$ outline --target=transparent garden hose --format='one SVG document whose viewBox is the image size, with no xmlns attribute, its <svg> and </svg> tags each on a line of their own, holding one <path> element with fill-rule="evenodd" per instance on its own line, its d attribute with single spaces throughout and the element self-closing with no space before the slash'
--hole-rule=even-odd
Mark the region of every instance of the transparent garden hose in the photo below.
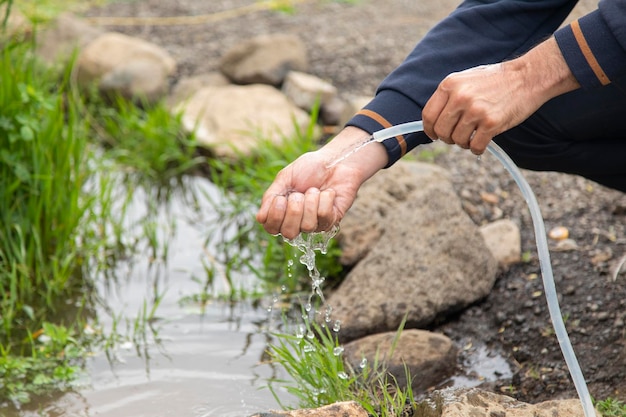
<svg viewBox="0 0 626 417">
<path fill-rule="evenodd" d="M 534 193 L 518 168 L 506 153 L 495 143 L 491 141 L 487 148 L 489 152 L 495 156 L 510 173 L 518 186 L 529 208 L 533 223 L 536 242 L 543 282 L 549 312 L 559 344 L 582 405 L 585 417 L 595 417 L 594 407 L 584 378 L 566 330 L 559 306 L 550 258 L 544 222 Z M 423 130 L 423 121 L 415 121 L 394 126 L 375 132 L 372 136 L 374 141 L 381 142 L 399 135 L 418 132 Z"/>
</svg>

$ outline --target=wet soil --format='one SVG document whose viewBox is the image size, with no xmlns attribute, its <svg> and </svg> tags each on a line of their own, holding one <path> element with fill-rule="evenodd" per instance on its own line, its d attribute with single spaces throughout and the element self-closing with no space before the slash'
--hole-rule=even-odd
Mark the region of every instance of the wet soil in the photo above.
<svg viewBox="0 0 626 417">
<path fill-rule="evenodd" d="M 299 3 L 291 15 L 269 10 L 242 13 L 238 16 L 209 19 L 200 24 L 146 25 L 137 20 L 133 26 L 111 26 L 107 28 L 147 39 L 166 48 L 180 64 L 174 83 L 181 77 L 215 71 L 220 56 L 233 45 L 252 36 L 269 33 L 295 33 L 307 44 L 311 72 L 334 83 L 344 96 L 371 95 L 382 78 L 400 62 L 429 28 L 456 6 L 456 0 L 377 0 L 350 2 L 312 0 Z M 544 296 L 531 219 L 525 203 L 508 173 L 492 158 L 485 157 L 481 162 L 459 148 L 429 149 L 435 163 L 449 170 L 467 212 L 478 225 L 505 217 L 520 225 L 525 261 L 500 273 L 492 293 L 485 299 L 458 315 L 441 321 L 433 328 L 454 339 L 462 350 L 460 366 L 481 344 L 508 359 L 514 376 L 487 383 L 489 388 L 528 402 L 575 397 L 576 393 L 552 328 Z M 592 395 L 599 399 L 610 397 L 626 400 L 626 265 L 616 274 L 617 267 L 626 253 L 626 196 L 576 176 L 554 173 L 524 172 L 540 203 L 547 229 L 562 226 L 568 228 L 571 241 L 565 243 L 551 242 L 551 258 L 562 310 L 571 340 Z M 188 15 L 207 16 L 255 3 L 251 0 L 214 0 L 201 2 L 196 0 L 135 0 L 114 3 L 87 11 L 88 16 L 158 17 Z M 593 1 L 583 1 L 575 12 L 579 14 L 593 7 Z"/>
</svg>

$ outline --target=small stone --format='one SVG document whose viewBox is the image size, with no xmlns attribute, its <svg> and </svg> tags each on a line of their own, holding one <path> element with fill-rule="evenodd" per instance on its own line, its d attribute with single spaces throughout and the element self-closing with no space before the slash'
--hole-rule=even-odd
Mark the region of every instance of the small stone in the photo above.
<svg viewBox="0 0 626 417">
<path fill-rule="evenodd" d="M 576 287 L 572 285 L 568 285 L 563 291 L 563 294 L 566 295 L 574 295 L 576 292 Z"/>
<path fill-rule="evenodd" d="M 495 204 L 499 203 L 499 196 L 494 193 L 482 192 L 481 195 L 481 199 L 485 202 L 491 204 Z"/>
<path fill-rule="evenodd" d="M 610 318 L 610 314 L 607 312 L 599 312 L 598 314 L 597 312 L 596 318 L 600 321 L 604 321 L 609 319 Z"/>
<path fill-rule="evenodd" d="M 559 241 L 567 239 L 569 236 L 569 231 L 566 227 L 562 226 L 557 226 L 559 227 L 555 227 L 549 231 L 548 235 L 551 239 Z"/>
<path fill-rule="evenodd" d="M 490 223 L 481 227 L 480 231 L 487 246 L 490 250 L 495 258 L 502 267 L 507 267 L 521 261 L 521 236 L 519 228 L 513 221 L 505 219 Z"/>
<path fill-rule="evenodd" d="M 506 313 L 502 311 L 498 311 L 496 314 L 496 318 L 497 322 L 502 323 L 506 321 L 507 317 Z"/>
<path fill-rule="evenodd" d="M 554 249 L 557 251 L 574 251 L 579 249 L 578 245 L 577 244 L 574 240 L 570 239 L 566 239 L 559 241 Z"/>
</svg>

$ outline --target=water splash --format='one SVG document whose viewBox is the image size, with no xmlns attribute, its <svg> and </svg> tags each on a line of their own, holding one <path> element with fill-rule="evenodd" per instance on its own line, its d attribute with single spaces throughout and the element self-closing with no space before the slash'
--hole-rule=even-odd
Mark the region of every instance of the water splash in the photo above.
<svg viewBox="0 0 626 417">
<path fill-rule="evenodd" d="M 309 233 L 301 233 L 293 239 L 284 239 L 287 243 L 301 251 L 302 255 L 299 260 L 302 264 L 306 266 L 311 282 L 311 292 L 306 303 L 304 305 L 305 310 L 309 313 L 312 309 L 313 297 L 317 295 L 323 304 L 327 304 L 322 289 L 322 285 L 325 280 L 321 275 L 316 266 L 316 251 L 326 255 L 331 239 L 339 232 L 339 226 L 335 225 L 330 230 L 321 232 Z M 330 323 L 332 310 L 331 306 L 326 306 L 325 313 L 325 321 Z"/>
</svg>

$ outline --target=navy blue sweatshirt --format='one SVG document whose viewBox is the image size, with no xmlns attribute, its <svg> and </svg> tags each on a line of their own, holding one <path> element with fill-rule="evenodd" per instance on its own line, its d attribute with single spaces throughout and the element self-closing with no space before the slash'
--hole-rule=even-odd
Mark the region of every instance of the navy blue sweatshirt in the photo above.
<svg viewBox="0 0 626 417">
<path fill-rule="evenodd" d="M 571 0 L 467 0 L 426 34 L 402 64 L 387 76 L 380 85 L 373 100 L 347 123 L 371 133 L 386 127 L 420 119 L 422 109 L 441 81 L 451 73 L 480 65 L 496 63 L 519 56 L 548 37 L 554 35 L 566 62 L 583 89 L 591 89 L 614 82 L 626 85 L 626 0 L 602 0 L 595 11 L 560 29 L 559 28 L 578 1 Z M 385 141 L 390 166 L 417 145 L 430 142 L 425 134 L 419 133 Z"/>
</svg>

